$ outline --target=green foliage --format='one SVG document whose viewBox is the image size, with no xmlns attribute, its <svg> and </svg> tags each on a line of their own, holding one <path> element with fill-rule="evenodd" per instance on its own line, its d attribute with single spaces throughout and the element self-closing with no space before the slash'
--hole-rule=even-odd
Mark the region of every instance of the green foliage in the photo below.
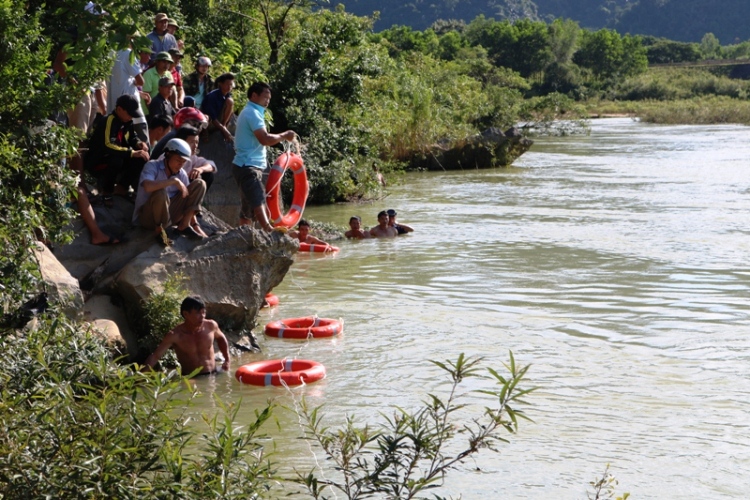
<svg viewBox="0 0 750 500">
<path fill-rule="evenodd" d="M 625 80 L 616 88 L 614 95 L 619 99 L 633 100 L 654 99 L 663 101 L 703 96 L 725 96 L 734 98 L 745 99 L 750 95 L 750 83 L 714 74 L 710 71 L 701 69 L 667 68 L 658 68 Z"/>
<path fill-rule="evenodd" d="M 465 35 L 471 45 L 480 45 L 486 49 L 490 58 L 495 65 L 506 67 L 518 72 L 524 77 L 528 77 L 543 70 L 550 62 L 552 58 L 549 41 L 549 33 L 546 23 L 521 20 L 511 24 L 507 21 L 496 21 L 479 16 L 468 25 L 465 31 Z"/>
<path fill-rule="evenodd" d="M 629 35 L 621 36 L 615 31 L 603 29 L 595 32 L 584 32 L 580 47 L 574 56 L 575 63 L 591 72 L 595 80 L 600 82 L 639 74 L 645 71 L 648 63 L 646 55 L 646 49 L 642 45 L 639 37 L 633 37 Z"/>
<path fill-rule="evenodd" d="M 534 390 L 519 388 L 530 366 L 517 366 L 511 352 L 509 363 L 505 365 L 507 375 L 490 368 L 488 378 L 496 384 L 496 388 L 474 391 L 488 396 L 492 403 L 468 423 L 457 422 L 457 414 L 466 408 L 459 390 L 466 379 L 480 377 L 479 359 L 466 358 L 462 353 L 455 362 L 432 362 L 447 373 L 450 379 L 450 386 L 445 397 L 429 394 L 421 407 L 413 411 L 398 408 L 379 425 L 359 427 L 350 415 L 341 429 L 331 429 L 325 426 L 320 407 L 310 409 L 303 401 L 302 410 L 306 439 L 318 444 L 340 473 L 339 479 L 331 479 L 316 472 L 300 473 L 292 480 L 303 486 L 313 498 L 326 498 L 328 493 L 342 493 L 349 499 L 383 496 L 389 498 L 411 498 L 443 484 L 448 471 L 484 449 L 497 452 L 499 443 L 507 443 L 504 433 L 516 433 L 519 419 L 529 419 L 518 406 L 526 404 L 523 398 Z"/>
<path fill-rule="evenodd" d="M 641 106 L 638 115 L 642 121 L 651 123 L 668 124 L 714 124 L 725 123 L 750 125 L 750 102 L 721 96 L 706 97 L 664 102 L 659 102 L 655 105 Z"/>
<path fill-rule="evenodd" d="M 256 410 L 255 420 L 247 430 L 237 430 L 232 423 L 240 408 L 220 405 L 220 416 L 203 416 L 203 424 L 190 421 L 187 411 L 195 394 L 187 389 L 177 374 L 139 373 L 113 364 L 99 340 L 86 331 L 60 320 L 52 321 L 43 318 L 37 328 L 17 337 L 0 336 L 0 433 L 0 498 L 179 498 L 192 499 L 217 498 L 262 498 L 272 485 L 270 479 L 273 472 L 261 447 L 260 427 L 271 415 L 271 406 Z"/>
<path fill-rule="evenodd" d="M 178 273 L 167 276 L 162 285 L 162 291 L 153 293 L 142 303 L 143 309 L 142 321 L 133 322 L 139 325 L 139 359 L 144 358 L 153 352 L 167 333 L 184 320 L 180 311 L 180 306 L 187 293 L 184 287 L 186 277 L 182 274 Z M 171 349 L 162 359 L 162 364 L 171 367 L 179 366 L 175 354 Z"/>
<path fill-rule="evenodd" d="M 702 56 L 700 49 L 696 44 L 671 41 L 671 40 L 660 39 L 647 46 L 647 56 L 649 64 L 663 64 L 685 62 L 692 62 L 700 60 Z"/>
<path fill-rule="evenodd" d="M 701 54 L 704 59 L 718 59 L 722 57 L 721 45 L 717 37 L 712 33 L 706 33 L 701 40 L 700 46 L 700 50 Z"/>
</svg>

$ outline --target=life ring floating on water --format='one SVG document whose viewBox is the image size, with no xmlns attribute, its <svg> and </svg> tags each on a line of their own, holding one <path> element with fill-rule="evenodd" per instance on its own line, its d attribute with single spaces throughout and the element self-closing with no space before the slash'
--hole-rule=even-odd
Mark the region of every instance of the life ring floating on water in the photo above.
<svg viewBox="0 0 750 500">
<path fill-rule="evenodd" d="M 265 295 L 265 304 L 261 307 L 275 307 L 279 305 L 279 297 L 271 293 L 269 293 Z"/>
<path fill-rule="evenodd" d="M 315 382 L 325 377 L 326 373 L 325 367 L 320 363 L 308 360 L 297 360 L 278 359 L 255 362 L 241 366 L 236 371 L 235 376 L 241 383 L 260 386 L 280 386 L 284 385 L 293 386 Z"/>
<path fill-rule="evenodd" d="M 319 253 L 332 252 L 334 253 L 339 251 L 339 248 L 331 245 L 312 244 L 300 242 L 299 251 L 302 252 Z"/>
<path fill-rule="evenodd" d="M 266 185 L 267 197 L 267 204 L 271 217 L 271 221 L 274 226 L 281 226 L 290 228 L 296 225 L 301 218 L 309 192 L 309 185 L 303 161 L 300 155 L 288 151 L 279 156 L 273 165 L 269 174 Z M 281 208 L 280 183 L 288 166 L 294 174 L 294 190 L 292 204 L 287 215 L 282 215 Z"/>
<path fill-rule="evenodd" d="M 290 339 L 306 339 L 310 337 L 316 338 L 333 337 L 343 332 L 343 324 L 340 320 L 313 317 L 292 318 L 284 319 L 271 322 L 266 325 L 264 332 L 267 336 Z"/>
</svg>

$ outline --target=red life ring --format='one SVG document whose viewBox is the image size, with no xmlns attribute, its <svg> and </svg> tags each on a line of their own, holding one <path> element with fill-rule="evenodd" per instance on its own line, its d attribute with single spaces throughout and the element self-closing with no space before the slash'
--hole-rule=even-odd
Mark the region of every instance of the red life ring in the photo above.
<svg viewBox="0 0 750 500">
<path fill-rule="evenodd" d="M 333 319 L 310 317 L 303 317 L 301 318 L 289 318 L 271 322 L 266 325 L 264 332 L 267 336 L 290 339 L 306 339 L 310 337 L 317 338 L 330 337 L 335 336 L 343 332 L 343 325 L 341 321 Z"/>
<path fill-rule="evenodd" d="M 295 153 L 286 152 L 279 156 L 273 165 L 266 184 L 267 198 L 267 204 L 271 217 L 271 223 L 275 226 L 281 226 L 290 228 L 296 225 L 301 218 L 309 193 L 309 185 L 302 157 Z M 281 210 L 280 184 L 287 167 L 291 168 L 294 175 L 294 190 L 292 204 L 287 215 L 282 215 Z"/>
<path fill-rule="evenodd" d="M 261 307 L 275 307 L 279 305 L 279 297 L 271 293 L 269 293 L 265 295 L 265 304 Z"/>
<path fill-rule="evenodd" d="M 302 252 L 318 253 L 331 252 L 338 252 L 340 249 L 337 247 L 330 245 L 312 244 L 300 242 L 299 251 Z"/>
<path fill-rule="evenodd" d="M 325 367 L 320 363 L 308 360 L 297 360 L 279 359 L 256 362 L 244 365 L 237 369 L 235 375 L 238 381 L 247 384 L 261 386 L 280 386 L 284 385 L 293 386 L 314 382 L 323 379 L 326 374 Z"/>
</svg>

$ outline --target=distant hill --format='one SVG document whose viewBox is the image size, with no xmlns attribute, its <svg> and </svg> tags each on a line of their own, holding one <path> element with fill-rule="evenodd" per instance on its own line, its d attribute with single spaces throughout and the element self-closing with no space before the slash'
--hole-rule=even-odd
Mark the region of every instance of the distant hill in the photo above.
<svg viewBox="0 0 750 500">
<path fill-rule="evenodd" d="M 343 2 L 347 11 L 360 15 L 371 15 L 375 11 L 380 11 L 380 18 L 374 28 L 378 32 L 396 25 L 407 25 L 422 31 L 440 19 L 457 19 L 469 22 L 480 14 L 497 19 L 527 17 L 534 19 L 549 20 L 560 17 L 572 19 L 578 22 L 582 27 L 590 29 L 610 28 L 622 33 L 649 35 L 687 42 L 699 42 L 705 33 L 710 32 L 717 36 L 723 45 L 731 44 L 750 39 L 750 0 L 410 0 L 331 0 L 331 7 Z"/>
</svg>

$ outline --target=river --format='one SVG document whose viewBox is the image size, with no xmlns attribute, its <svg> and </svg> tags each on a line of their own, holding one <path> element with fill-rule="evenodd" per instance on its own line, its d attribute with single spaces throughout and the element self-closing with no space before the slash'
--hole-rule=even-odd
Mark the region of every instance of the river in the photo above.
<svg viewBox="0 0 750 500">
<path fill-rule="evenodd" d="M 449 475 L 441 494 L 462 494 L 464 498 L 582 499 L 608 463 L 619 482 L 617 493 L 630 492 L 633 498 L 745 498 L 750 470 L 750 271 L 750 189 L 748 128 L 739 126 L 655 126 L 624 119 L 594 120 L 591 135 L 541 139 L 510 168 L 459 172 L 407 174 L 386 199 L 373 204 L 308 207 L 306 217 L 345 225 L 351 214 L 362 215 L 364 225 L 374 225 L 377 211 L 393 207 L 416 232 L 390 240 L 338 242 L 341 252 L 335 256 L 299 255 L 282 285 L 274 291 L 281 299 L 280 307 L 260 313 L 261 326 L 273 319 L 311 315 L 344 319 L 346 332 L 339 338 L 306 342 L 259 337 L 265 352 L 233 359 L 233 368 L 256 359 L 291 357 L 316 360 L 327 366 L 327 379 L 293 391 L 245 386 L 225 374 L 200 381 L 199 411 L 211 411 L 214 392 L 230 403 L 241 399 L 247 415 L 269 398 L 292 407 L 303 394 L 313 405 L 324 403 L 331 425 L 352 413 L 360 423 L 377 421 L 395 405 L 413 409 L 428 391 L 443 394 L 446 378 L 428 360 L 455 359 L 459 353 L 484 357 L 484 365 L 501 368 L 511 349 L 518 363 L 531 365 L 525 385 L 538 387 L 524 409 L 533 422 L 520 421 L 519 432 L 496 453 L 486 451 Z M 292 411 L 278 410 L 283 433 L 269 429 L 276 437 L 277 460 L 285 466 L 311 467 L 314 461 Z M 471 394 L 469 411 L 481 412 L 483 399 Z"/>
</svg>

